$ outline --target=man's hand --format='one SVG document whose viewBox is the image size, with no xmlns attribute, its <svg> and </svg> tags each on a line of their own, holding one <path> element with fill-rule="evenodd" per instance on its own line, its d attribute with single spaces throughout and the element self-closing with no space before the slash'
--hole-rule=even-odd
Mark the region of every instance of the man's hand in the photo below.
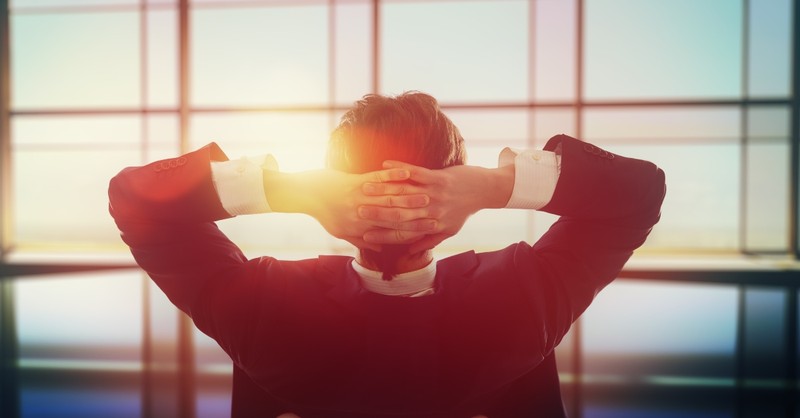
<svg viewBox="0 0 800 418">
<path fill-rule="evenodd" d="M 363 185 L 364 194 L 382 199 L 384 204 L 374 205 L 363 205 L 358 208 L 358 213 L 361 218 L 372 221 L 381 228 L 367 231 L 362 238 L 366 243 L 387 243 L 400 234 L 405 234 L 408 229 L 404 227 L 412 214 L 391 205 L 405 196 L 427 196 L 429 203 L 413 212 L 413 216 L 423 218 L 412 222 L 421 225 L 425 218 L 433 222 L 432 228 L 423 237 L 412 244 L 408 252 L 413 253 L 430 249 L 457 233 L 472 214 L 484 208 L 500 208 L 505 206 L 512 192 L 514 183 L 514 165 L 493 169 L 464 165 L 454 166 L 439 170 L 432 170 L 396 161 L 388 161 L 383 164 L 386 169 L 406 169 L 409 174 L 407 182 L 386 181 L 368 182 Z M 417 231 L 408 235 L 418 235 Z"/>
<path fill-rule="evenodd" d="M 366 193 L 362 191 L 365 184 L 379 185 L 405 181 L 410 178 L 411 172 L 407 169 L 398 167 L 362 174 L 350 174 L 335 170 L 320 170 L 295 173 L 264 172 L 265 192 L 272 209 L 277 212 L 305 213 L 315 218 L 333 236 L 347 241 L 360 248 L 380 250 L 380 244 L 410 243 L 433 231 L 436 224 L 435 219 L 428 219 L 426 207 L 430 201 L 429 197 L 421 193 L 405 193 L 401 195 L 381 193 Z M 370 208 L 375 207 L 391 209 L 394 217 L 391 223 L 373 220 L 359 215 L 359 208 Z M 379 239 L 369 242 L 363 239 L 368 231 L 389 225 L 393 229 Z"/>
</svg>

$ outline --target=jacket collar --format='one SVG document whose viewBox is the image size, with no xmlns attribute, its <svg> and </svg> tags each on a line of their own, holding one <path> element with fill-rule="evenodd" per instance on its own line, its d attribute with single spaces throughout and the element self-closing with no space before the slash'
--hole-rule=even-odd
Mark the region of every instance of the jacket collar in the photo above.
<svg viewBox="0 0 800 418">
<path fill-rule="evenodd" d="M 368 294 L 368 291 L 362 288 L 358 274 L 351 266 L 353 257 L 347 256 L 319 256 L 318 276 L 330 286 L 326 296 L 346 308 L 352 309 L 356 300 L 361 296 Z M 440 296 L 450 299 L 458 296 L 472 281 L 470 274 L 478 266 L 479 262 L 478 258 L 474 251 L 468 251 L 438 261 L 435 283 L 436 294 L 424 298 Z"/>
<path fill-rule="evenodd" d="M 452 299 L 457 297 L 471 284 L 473 279 L 471 273 L 479 266 L 479 259 L 474 251 L 468 251 L 440 260 L 437 265 L 436 292 L 442 294 L 448 299 Z"/>
</svg>

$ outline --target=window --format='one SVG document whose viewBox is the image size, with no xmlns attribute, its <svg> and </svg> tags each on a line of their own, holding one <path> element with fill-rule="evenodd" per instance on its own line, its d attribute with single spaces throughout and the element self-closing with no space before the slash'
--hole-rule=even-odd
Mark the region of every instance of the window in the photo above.
<svg viewBox="0 0 800 418">
<path fill-rule="evenodd" d="M 367 92 L 394 94 L 416 89 L 433 94 L 466 137 L 469 163 L 494 167 L 500 149 L 539 147 L 558 132 L 578 137 L 620 154 L 652 160 L 667 171 L 668 190 L 660 223 L 617 281 L 604 290 L 558 348 L 562 385 L 570 417 L 786 415 L 796 413 L 798 283 L 794 275 L 798 253 L 798 171 L 800 152 L 797 6 L 790 0 L 359 0 L 10 0 L 0 12 L 0 39 L 9 39 L 9 50 L 0 50 L 0 107 L 0 365 L 14 365 L 0 376 L 0 415 L 27 417 L 76 416 L 221 416 L 230 408 L 230 362 L 212 340 L 196 331 L 134 264 L 107 213 L 107 183 L 120 168 L 178 155 L 216 140 L 231 158 L 273 152 L 284 171 L 321 167 L 328 134 L 351 103 Z M 350 250 L 346 244 L 328 236 L 314 220 L 298 215 L 277 214 L 221 221 L 219 226 L 252 257 L 267 254 L 289 259 Z M 439 246 L 439 257 L 469 249 L 492 250 L 520 240 L 536 241 L 556 219 L 552 214 L 486 210 L 472 217 L 461 233 Z"/>
</svg>

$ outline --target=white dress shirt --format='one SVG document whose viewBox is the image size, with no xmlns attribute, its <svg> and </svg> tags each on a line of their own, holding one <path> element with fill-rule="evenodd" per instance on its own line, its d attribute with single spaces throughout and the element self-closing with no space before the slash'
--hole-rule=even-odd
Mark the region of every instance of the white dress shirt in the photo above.
<svg viewBox="0 0 800 418">
<path fill-rule="evenodd" d="M 271 212 L 264 190 L 262 169 L 278 171 L 277 161 L 270 155 L 256 157 L 248 157 L 222 162 L 211 162 L 212 179 L 223 207 L 232 216 Z M 515 164 L 515 180 L 511 196 L 505 207 L 536 210 L 545 206 L 553 196 L 560 172 L 561 156 L 554 152 L 539 150 L 529 150 L 521 151 L 505 148 L 500 153 L 498 163 L 500 167 Z M 391 281 L 382 280 L 382 273 L 365 268 L 353 260 L 352 265 L 362 280 L 362 285 L 366 290 L 376 293 L 393 296 L 419 297 L 434 294 L 433 284 L 436 273 L 436 265 L 435 260 L 419 270 L 395 275 Z"/>
</svg>

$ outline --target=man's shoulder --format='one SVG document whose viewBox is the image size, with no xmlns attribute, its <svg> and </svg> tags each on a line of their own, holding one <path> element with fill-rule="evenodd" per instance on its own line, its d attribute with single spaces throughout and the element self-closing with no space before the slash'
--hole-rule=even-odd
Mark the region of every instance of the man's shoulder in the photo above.
<svg viewBox="0 0 800 418">
<path fill-rule="evenodd" d="M 501 249 L 477 252 L 473 250 L 447 256 L 438 261 L 438 267 L 454 265 L 475 264 L 481 264 L 487 262 L 491 263 L 506 260 L 523 247 L 530 248 L 528 243 L 523 241 L 511 244 Z"/>
<path fill-rule="evenodd" d="M 437 265 L 437 271 L 443 277 L 451 278 L 466 277 L 479 279 L 491 275 L 495 282 L 499 282 L 497 276 L 502 275 L 506 276 L 515 270 L 515 259 L 519 251 L 530 247 L 527 243 L 523 242 L 511 244 L 504 248 L 496 250 L 480 252 L 469 251 L 449 256 L 440 260 Z"/>
</svg>

